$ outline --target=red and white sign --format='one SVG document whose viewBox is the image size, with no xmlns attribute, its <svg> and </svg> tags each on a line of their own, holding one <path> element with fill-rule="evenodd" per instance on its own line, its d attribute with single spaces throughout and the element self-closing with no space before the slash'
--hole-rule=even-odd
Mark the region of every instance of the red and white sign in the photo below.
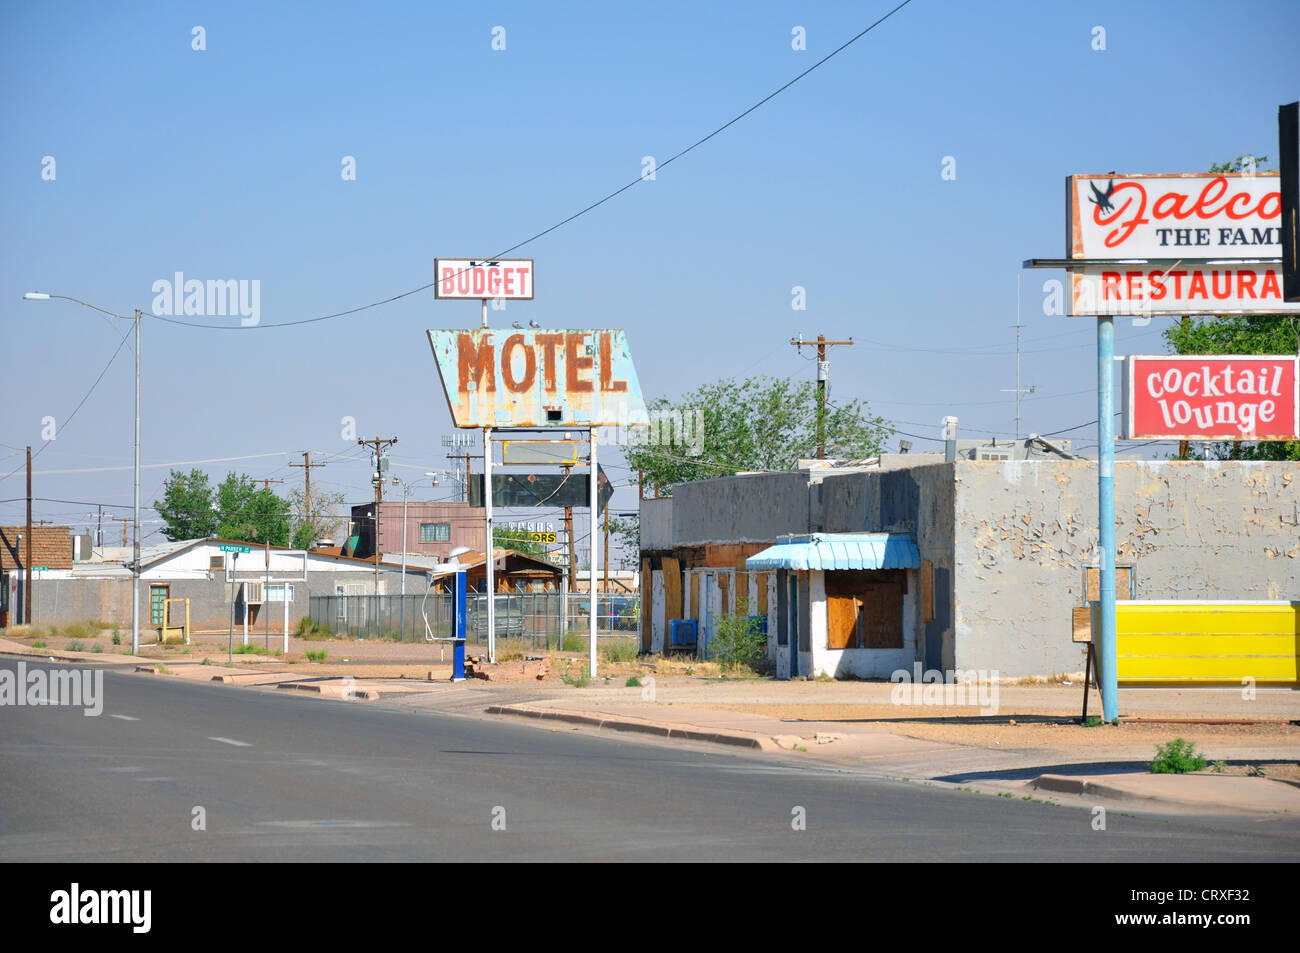
<svg viewBox="0 0 1300 953">
<path fill-rule="evenodd" d="M 441 299 L 491 299 L 532 300 L 534 296 L 534 261 L 530 259 L 469 260 L 437 258 L 435 262 L 435 297 Z"/>
<path fill-rule="evenodd" d="M 1080 175 L 1067 177 L 1068 258 L 1115 260 L 1115 268 L 1095 267 L 1072 271 L 1072 314 L 1107 314 L 1290 313 L 1296 309 L 1282 300 L 1281 266 L 1258 261 L 1281 257 L 1280 179 L 1277 173 L 1208 175 Z M 1182 264 L 1182 260 L 1208 260 L 1215 264 Z M 1162 265 L 1136 264 L 1149 259 L 1164 260 Z"/>
<path fill-rule="evenodd" d="M 1123 439 L 1220 440 L 1237 441 L 1300 440 L 1300 356 L 1190 356 L 1134 356 L 1125 359 Z"/>
</svg>

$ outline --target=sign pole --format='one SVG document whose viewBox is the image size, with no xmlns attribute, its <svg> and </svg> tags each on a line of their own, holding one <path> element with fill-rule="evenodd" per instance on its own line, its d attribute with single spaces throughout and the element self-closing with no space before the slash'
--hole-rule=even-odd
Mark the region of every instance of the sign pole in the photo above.
<svg viewBox="0 0 1300 953">
<path fill-rule="evenodd" d="M 597 430 L 594 426 L 589 429 L 590 449 L 590 553 L 588 578 L 589 584 L 589 659 L 590 678 L 595 678 L 597 674 L 597 630 L 598 596 L 595 583 L 595 569 L 597 564 L 599 540 L 597 528 L 598 512 Z"/>
<path fill-rule="evenodd" d="M 1102 696 L 1103 718 L 1108 723 L 1118 722 L 1116 620 L 1115 549 L 1114 449 L 1115 444 L 1113 398 L 1114 388 L 1114 325 L 1112 316 L 1098 316 L 1097 358 L 1098 386 L 1098 439 L 1099 589 L 1100 601 L 1098 643 L 1098 682 Z"/>
<path fill-rule="evenodd" d="M 492 474 L 491 427 L 483 427 L 484 468 L 485 542 L 485 578 L 488 658 L 491 665 L 496 663 L 495 640 L 495 612 L 494 547 L 492 511 L 493 504 L 492 489 Z"/>
<path fill-rule="evenodd" d="M 228 638 L 228 664 L 231 664 L 233 659 L 233 630 L 235 613 L 237 561 L 238 552 L 232 554 L 232 559 L 231 578 L 232 584 L 231 597 L 230 624 Z"/>
</svg>

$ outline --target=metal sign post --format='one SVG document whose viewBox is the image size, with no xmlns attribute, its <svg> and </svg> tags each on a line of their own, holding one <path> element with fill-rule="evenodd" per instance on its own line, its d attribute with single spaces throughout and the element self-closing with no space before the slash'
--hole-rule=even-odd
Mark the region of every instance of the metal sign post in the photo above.
<svg viewBox="0 0 1300 953">
<path fill-rule="evenodd" d="M 1103 720 L 1114 723 L 1118 721 L 1115 564 L 1114 431 L 1113 393 L 1114 355 L 1114 326 L 1112 316 L 1098 316 L 1098 432 L 1099 448 L 1098 471 L 1099 561 L 1099 629 L 1097 640 L 1098 682 L 1102 695 Z"/>
<path fill-rule="evenodd" d="M 598 596 L 595 583 L 599 541 L 597 523 L 599 511 L 597 469 L 597 429 L 593 427 L 589 429 L 590 449 L 590 467 L 591 475 L 589 483 L 590 501 L 590 553 L 588 577 L 589 585 L 589 659 L 590 678 L 597 677 L 597 630 Z"/>
<path fill-rule="evenodd" d="M 228 664 L 231 664 L 233 660 L 233 637 L 234 615 L 235 615 L 237 560 L 240 551 L 236 550 L 232 550 L 231 569 L 232 597 L 230 615 L 230 625 L 228 637 Z M 222 551 L 227 551 L 227 546 L 221 546 Z"/>
<path fill-rule="evenodd" d="M 491 477 L 492 459 L 491 428 L 486 426 L 483 430 L 484 464 L 485 546 L 485 583 L 487 604 L 486 609 L 488 649 L 489 663 L 496 664 L 495 642 L 495 619 L 494 548 L 492 506 L 492 481 Z"/>
</svg>

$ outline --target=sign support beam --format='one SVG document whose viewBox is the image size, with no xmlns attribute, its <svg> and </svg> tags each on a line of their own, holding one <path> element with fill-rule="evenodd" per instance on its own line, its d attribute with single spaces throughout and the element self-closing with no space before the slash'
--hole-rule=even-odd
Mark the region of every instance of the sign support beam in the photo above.
<svg viewBox="0 0 1300 953">
<path fill-rule="evenodd" d="M 590 500 L 589 597 L 589 661 L 590 677 L 594 679 L 597 675 L 597 631 L 598 597 L 595 572 L 598 558 L 599 539 L 597 525 L 599 509 L 598 494 L 597 430 L 594 426 L 589 429 L 590 449 L 590 469 L 591 475 L 589 483 Z"/>
<path fill-rule="evenodd" d="M 1099 451 L 1098 460 L 1099 570 L 1099 630 L 1097 634 L 1098 682 L 1102 696 L 1103 718 L 1108 723 L 1118 722 L 1116 621 L 1114 455 L 1115 442 L 1113 396 L 1114 392 L 1114 322 L 1112 316 L 1097 316 L 1098 428 Z"/>
<path fill-rule="evenodd" d="M 495 623 L 494 540 L 492 510 L 493 503 L 492 492 L 492 461 L 491 428 L 486 426 L 483 431 L 484 467 L 485 544 L 485 576 L 488 659 L 491 664 L 496 663 L 495 638 Z"/>
</svg>

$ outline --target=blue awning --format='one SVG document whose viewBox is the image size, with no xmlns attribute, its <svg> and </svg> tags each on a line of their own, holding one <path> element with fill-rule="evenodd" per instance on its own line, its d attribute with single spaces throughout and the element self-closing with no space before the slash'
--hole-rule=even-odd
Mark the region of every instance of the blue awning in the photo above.
<svg viewBox="0 0 1300 953">
<path fill-rule="evenodd" d="M 823 533 L 787 537 L 746 560 L 747 570 L 871 570 L 919 568 L 921 562 L 918 548 L 911 535 L 898 533 Z"/>
</svg>

